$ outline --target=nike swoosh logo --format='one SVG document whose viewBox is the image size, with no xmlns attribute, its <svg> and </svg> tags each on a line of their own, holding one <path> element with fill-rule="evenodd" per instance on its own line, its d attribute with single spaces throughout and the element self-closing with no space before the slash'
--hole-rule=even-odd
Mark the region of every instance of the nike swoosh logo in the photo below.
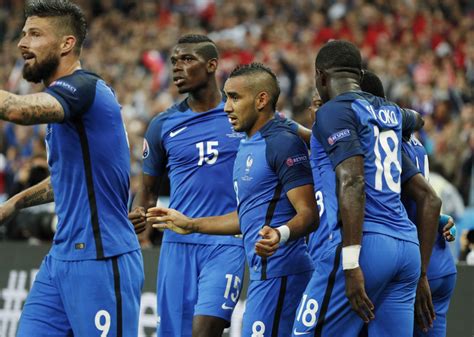
<svg viewBox="0 0 474 337">
<path fill-rule="evenodd" d="M 223 303 L 221 307 L 222 309 L 227 310 L 233 310 L 234 308 L 235 307 L 230 307 L 225 304 L 227 303 Z"/>
<path fill-rule="evenodd" d="M 174 137 L 183 131 L 188 127 L 186 126 L 173 132 L 170 132 L 170 137 L 172 138 Z"/>
<path fill-rule="evenodd" d="M 304 332 L 299 332 L 295 329 L 293 332 L 293 334 L 297 336 L 300 335 L 305 335 L 311 333 L 310 331 Z"/>
</svg>

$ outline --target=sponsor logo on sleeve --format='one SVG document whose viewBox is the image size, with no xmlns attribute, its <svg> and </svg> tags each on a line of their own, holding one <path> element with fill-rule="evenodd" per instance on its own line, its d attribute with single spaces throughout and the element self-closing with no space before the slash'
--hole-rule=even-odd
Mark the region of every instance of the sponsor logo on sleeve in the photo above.
<svg viewBox="0 0 474 337">
<path fill-rule="evenodd" d="M 308 156 L 304 154 L 294 156 L 286 158 L 286 165 L 289 167 L 291 167 L 295 165 L 303 163 L 308 161 Z"/>
<path fill-rule="evenodd" d="M 328 137 L 327 142 L 328 140 L 328 144 L 332 146 L 333 145 L 338 141 L 342 139 L 350 136 L 350 134 L 351 134 L 349 129 L 344 129 L 342 130 L 337 132 Z"/>
<path fill-rule="evenodd" d="M 77 90 L 77 88 L 76 88 L 70 84 L 66 82 L 61 80 L 57 80 L 57 81 L 52 82 L 49 87 L 58 86 L 66 89 L 72 93 L 75 94 Z"/>
</svg>

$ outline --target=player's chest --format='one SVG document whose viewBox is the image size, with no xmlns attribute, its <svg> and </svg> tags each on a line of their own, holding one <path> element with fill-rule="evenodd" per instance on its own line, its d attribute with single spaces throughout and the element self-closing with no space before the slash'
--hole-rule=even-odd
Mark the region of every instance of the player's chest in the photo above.
<svg viewBox="0 0 474 337">
<path fill-rule="evenodd" d="M 265 152 L 265 148 L 264 144 L 258 143 L 251 146 L 240 147 L 234 166 L 233 180 L 238 186 L 242 194 L 253 194 L 257 193 L 277 183 L 277 177 L 267 160 Z"/>
<path fill-rule="evenodd" d="M 242 135 L 232 131 L 230 125 L 226 125 L 218 122 L 212 123 L 189 123 L 176 125 L 168 130 L 165 135 L 163 143 L 169 163 L 174 164 L 190 164 L 200 166 L 217 164 L 221 161 L 235 158 L 239 144 Z"/>
</svg>

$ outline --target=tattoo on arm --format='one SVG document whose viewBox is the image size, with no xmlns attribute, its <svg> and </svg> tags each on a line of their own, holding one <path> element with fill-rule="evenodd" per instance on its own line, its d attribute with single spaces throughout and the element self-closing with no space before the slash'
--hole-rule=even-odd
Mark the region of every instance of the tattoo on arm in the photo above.
<svg viewBox="0 0 474 337">
<path fill-rule="evenodd" d="M 21 96 L 4 92 L 0 96 L 0 119 L 10 121 L 14 123 L 26 125 L 35 124 L 54 122 L 61 122 L 64 118 L 64 112 L 60 103 L 51 95 L 44 93 L 33 94 Z M 1 98 L 3 96 L 3 101 Z"/>
<path fill-rule="evenodd" d="M 47 185 L 31 193 L 24 196 L 19 202 L 19 208 L 26 208 L 37 205 L 48 203 L 54 201 L 54 194 L 52 186 L 49 182 Z"/>
</svg>

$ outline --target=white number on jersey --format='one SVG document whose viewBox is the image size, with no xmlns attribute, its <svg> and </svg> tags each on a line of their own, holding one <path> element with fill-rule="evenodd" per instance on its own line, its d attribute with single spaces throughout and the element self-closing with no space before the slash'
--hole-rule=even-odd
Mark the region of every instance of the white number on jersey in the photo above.
<svg viewBox="0 0 474 337">
<path fill-rule="evenodd" d="M 304 294 L 300 304 L 300 307 L 296 320 L 299 321 L 302 319 L 303 324 L 307 327 L 313 327 L 315 324 L 317 319 L 316 314 L 319 308 L 318 302 L 314 299 L 310 298 L 311 299 L 308 299 L 307 294 Z"/>
<path fill-rule="evenodd" d="M 210 141 L 206 142 L 200 142 L 196 144 L 196 148 L 198 149 L 199 153 L 199 157 L 198 166 L 202 166 L 205 163 L 211 165 L 215 164 L 217 160 L 219 152 L 218 151 L 216 147 L 219 145 L 217 141 Z"/>
<path fill-rule="evenodd" d="M 265 329 L 265 324 L 261 321 L 255 321 L 252 326 L 252 333 L 251 337 L 264 337 Z"/>
<path fill-rule="evenodd" d="M 324 204 L 323 195 L 321 191 L 316 191 L 315 196 L 317 204 L 319 211 L 319 215 L 320 219 L 322 215 L 323 214 L 325 209 L 324 208 Z"/>
<path fill-rule="evenodd" d="M 100 336 L 101 337 L 107 337 L 107 335 L 110 329 L 111 319 L 111 317 L 109 313 L 105 310 L 100 310 L 96 313 L 95 318 L 95 325 L 98 330 L 102 332 Z M 103 317 L 104 319 L 104 323 L 101 322 Z"/>
<path fill-rule="evenodd" d="M 398 160 L 398 154 L 399 140 L 396 134 L 393 130 L 387 130 L 380 133 L 379 128 L 374 126 L 375 145 L 374 147 L 376 171 L 375 178 L 375 188 L 381 192 L 383 186 L 382 177 L 391 191 L 398 193 L 401 191 L 400 176 L 402 169 L 399 161 Z M 398 172 L 398 181 L 394 181 L 396 177 L 392 177 L 391 170 L 393 164 Z M 389 140 L 393 143 L 393 149 L 390 147 Z M 384 151 L 380 152 L 380 147 Z"/>
<path fill-rule="evenodd" d="M 232 302 L 236 303 L 239 297 L 240 293 L 240 287 L 241 281 L 239 277 L 231 274 L 226 274 L 225 277 L 227 278 L 227 282 L 226 289 L 224 294 L 224 298 L 227 299 L 229 298 L 229 294 L 230 294 L 230 298 Z M 231 293 L 231 287 L 233 288 Z M 234 282 L 231 280 L 234 279 Z"/>
<path fill-rule="evenodd" d="M 415 157 L 416 163 L 417 168 L 421 171 L 426 180 L 429 181 L 429 165 L 428 156 L 426 155 L 424 155 L 424 170 L 421 169 L 418 157 Z"/>
</svg>

